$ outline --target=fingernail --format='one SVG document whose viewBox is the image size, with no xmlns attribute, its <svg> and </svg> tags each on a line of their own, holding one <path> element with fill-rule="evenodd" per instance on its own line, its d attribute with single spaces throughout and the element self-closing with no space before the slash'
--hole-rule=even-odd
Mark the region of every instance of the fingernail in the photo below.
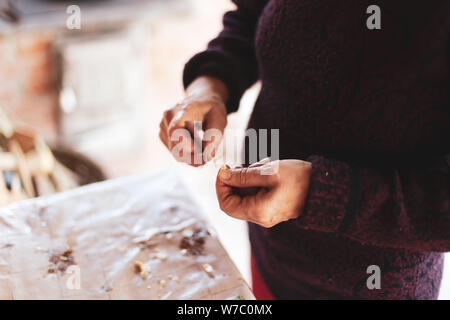
<svg viewBox="0 0 450 320">
<path fill-rule="evenodd" d="M 221 178 L 227 180 L 230 178 L 231 178 L 231 173 L 228 169 L 230 168 L 226 165 L 223 165 L 220 169 L 219 173 Z"/>
</svg>

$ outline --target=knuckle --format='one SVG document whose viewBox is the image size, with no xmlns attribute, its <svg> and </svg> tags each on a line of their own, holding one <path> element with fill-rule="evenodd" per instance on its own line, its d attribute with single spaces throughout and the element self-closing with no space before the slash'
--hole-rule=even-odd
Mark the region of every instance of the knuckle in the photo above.
<svg viewBox="0 0 450 320">
<path fill-rule="evenodd" d="M 271 164 L 272 169 L 274 177 L 278 179 L 279 179 L 280 175 L 280 166 L 281 164 L 279 160 L 275 160 L 277 161 L 273 161 Z"/>
<path fill-rule="evenodd" d="M 229 202 L 226 199 L 222 201 L 221 200 L 219 206 L 221 210 L 227 214 L 227 215 L 231 216 L 232 213 L 231 210 Z"/>
<path fill-rule="evenodd" d="M 273 220 L 274 220 L 271 215 L 264 211 L 259 211 L 261 212 L 256 213 L 255 219 L 257 220 L 260 225 L 266 228 L 268 228 L 274 226 L 274 224 Z"/>
<path fill-rule="evenodd" d="M 248 168 L 243 168 L 243 169 L 239 171 L 239 182 L 240 184 L 245 185 L 247 181 L 247 175 L 249 171 Z"/>
<path fill-rule="evenodd" d="M 160 131 L 159 133 L 159 137 L 162 142 L 165 143 L 165 141 L 163 133 Z"/>
<path fill-rule="evenodd" d="M 224 201 L 220 201 L 219 199 L 219 206 L 222 211 L 226 211 L 226 207 Z"/>
<path fill-rule="evenodd" d="M 265 228 L 270 228 L 270 226 L 269 225 L 265 223 L 261 223 L 260 225 Z"/>
<path fill-rule="evenodd" d="M 272 181 L 275 183 L 276 183 L 280 182 L 281 178 L 280 174 L 281 173 L 277 172 L 271 176 Z"/>
<path fill-rule="evenodd" d="M 258 224 L 265 228 L 269 228 L 270 226 L 269 222 L 265 220 L 259 220 Z"/>
<path fill-rule="evenodd" d="M 265 217 L 265 218 L 262 219 L 261 222 L 263 225 L 267 227 L 267 226 L 271 225 L 271 220 Z"/>
<path fill-rule="evenodd" d="M 272 219 L 266 219 L 268 218 L 264 219 L 262 222 L 262 224 L 265 228 L 269 228 L 274 226 L 274 221 L 273 223 Z"/>
<path fill-rule="evenodd" d="M 254 219 L 262 224 L 266 222 L 266 217 L 264 213 L 262 212 L 253 212 L 252 215 Z"/>
<path fill-rule="evenodd" d="M 163 122 L 164 120 L 164 119 L 169 121 L 171 117 L 170 114 L 171 116 L 171 110 L 173 109 L 167 109 L 169 110 L 165 110 L 163 114 Z"/>
</svg>

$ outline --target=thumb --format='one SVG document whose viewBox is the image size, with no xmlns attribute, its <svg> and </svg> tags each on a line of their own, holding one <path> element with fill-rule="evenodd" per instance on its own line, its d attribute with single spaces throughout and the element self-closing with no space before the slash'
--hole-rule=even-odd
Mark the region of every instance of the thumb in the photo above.
<svg viewBox="0 0 450 320">
<path fill-rule="evenodd" d="M 218 175 L 219 179 L 225 184 L 230 186 L 239 188 L 258 187 L 267 187 L 275 185 L 278 181 L 278 176 L 275 174 L 271 174 L 269 175 L 265 174 L 264 165 L 259 167 L 238 168 L 230 169 L 223 167 L 221 168 Z"/>
</svg>

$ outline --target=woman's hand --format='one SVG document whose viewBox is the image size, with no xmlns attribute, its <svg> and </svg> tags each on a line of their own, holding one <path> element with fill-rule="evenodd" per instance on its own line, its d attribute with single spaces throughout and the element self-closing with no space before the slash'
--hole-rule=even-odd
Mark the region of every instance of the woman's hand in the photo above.
<svg viewBox="0 0 450 320">
<path fill-rule="evenodd" d="M 161 140 L 172 153 L 177 160 L 195 166 L 200 166 L 214 157 L 216 149 L 221 139 L 227 123 L 227 114 L 224 102 L 227 100 L 227 90 L 224 84 L 220 80 L 209 77 L 199 77 L 186 89 L 187 97 L 170 109 L 164 112 L 163 118 L 160 124 L 160 131 L 159 136 Z M 199 136 L 200 131 L 206 132 L 211 129 L 217 129 L 217 133 L 208 138 L 210 141 L 202 141 L 202 137 Z M 195 123 L 200 124 L 194 128 Z M 195 144 L 196 140 L 200 143 Z"/>
<path fill-rule="evenodd" d="M 301 214 L 308 193 L 311 170 L 311 163 L 299 160 L 284 160 L 272 161 L 265 159 L 246 168 L 222 168 L 217 175 L 216 188 L 217 195 L 221 209 L 229 215 L 235 218 L 252 222 L 268 228 L 272 227 L 281 222 L 296 218 Z"/>
</svg>

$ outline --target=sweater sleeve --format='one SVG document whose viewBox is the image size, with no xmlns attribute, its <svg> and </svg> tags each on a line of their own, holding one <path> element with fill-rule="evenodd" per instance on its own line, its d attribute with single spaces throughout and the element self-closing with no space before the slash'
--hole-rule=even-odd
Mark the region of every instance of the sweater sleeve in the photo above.
<svg viewBox="0 0 450 320">
<path fill-rule="evenodd" d="M 198 77 L 206 75 L 216 77 L 224 82 L 229 92 L 229 97 L 226 103 L 228 113 L 237 111 L 242 94 L 258 79 L 258 68 L 255 53 L 254 42 L 256 25 L 260 14 L 265 5 L 266 0 L 232 0 L 237 6 L 236 10 L 228 12 L 224 15 L 223 22 L 224 28 L 216 38 L 210 41 L 206 50 L 197 54 L 188 61 L 184 68 L 183 83 L 185 88 L 194 80 Z"/>
<path fill-rule="evenodd" d="M 293 222 L 302 228 L 339 234 L 350 238 L 364 244 L 397 248 L 403 248 L 418 251 L 432 251 L 441 252 L 450 251 L 450 176 L 449 172 L 450 156 L 448 155 L 420 168 L 415 167 L 395 168 L 380 168 L 360 166 L 312 155 L 308 160 L 312 163 L 312 173 L 308 198 L 301 216 Z"/>
</svg>

